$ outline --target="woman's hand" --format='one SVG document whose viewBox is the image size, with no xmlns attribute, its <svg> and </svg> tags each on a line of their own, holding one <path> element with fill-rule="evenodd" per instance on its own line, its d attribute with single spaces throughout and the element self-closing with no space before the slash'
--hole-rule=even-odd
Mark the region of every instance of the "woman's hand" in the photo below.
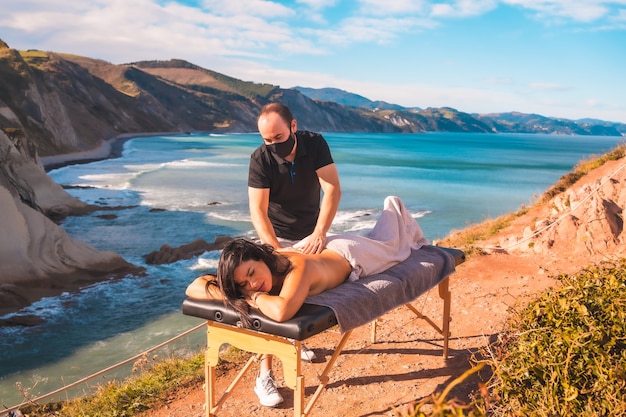
<svg viewBox="0 0 626 417">
<path fill-rule="evenodd" d="M 247 301 L 249 305 L 253 307 L 258 309 L 259 308 L 257 302 L 258 297 L 261 295 L 267 295 L 269 294 L 265 292 L 255 291 L 250 293 L 247 297 Z"/>
</svg>

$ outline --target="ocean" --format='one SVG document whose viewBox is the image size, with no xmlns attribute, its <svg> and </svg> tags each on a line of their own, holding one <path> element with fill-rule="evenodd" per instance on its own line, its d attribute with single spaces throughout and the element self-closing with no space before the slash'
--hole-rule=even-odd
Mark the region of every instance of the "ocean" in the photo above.
<svg viewBox="0 0 626 417">
<path fill-rule="evenodd" d="M 41 300 L 22 312 L 42 316 L 46 323 L 30 328 L 14 327 L 0 328 L 0 403 L 8 407 L 21 403 L 26 392 L 31 398 L 50 392 L 140 353 L 201 323 L 199 319 L 183 316 L 180 312 L 186 286 L 197 276 L 215 269 L 219 252 L 210 252 L 193 259 L 166 265 L 146 265 L 143 256 L 165 244 L 175 247 L 201 238 L 209 242 L 220 236 L 254 236 L 247 207 L 247 170 L 250 153 L 261 142 L 258 134 L 187 134 L 136 138 L 125 142 L 122 157 L 56 169 L 48 174 L 80 200 L 104 207 L 91 215 L 68 218 L 62 225 L 70 235 L 99 249 L 116 251 L 128 261 L 146 267 L 147 275 L 90 285 L 77 294 L 66 294 Z M 538 196 L 583 159 L 607 152 L 624 139 L 616 137 L 566 136 L 509 134 L 430 133 L 421 134 L 324 133 L 333 153 L 342 184 L 342 200 L 331 233 L 361 233 L 372 227 L 387 195 L 398 195 L 420 224 L 427 238 L 434 241 L 457 229 L 516 210 L 537 200 Z M 159 355 L 190 354 L 205 343 L 205 333 L 201 330 L 160 351 Z M 130 365 L 95 378 L 92 385 L 123 377 L 129 372 Z M 81 387 L 68 394 L 81 393 L 87 388 Z M 67 398 L 64 392 L 55 398 Z"/>
</svg>

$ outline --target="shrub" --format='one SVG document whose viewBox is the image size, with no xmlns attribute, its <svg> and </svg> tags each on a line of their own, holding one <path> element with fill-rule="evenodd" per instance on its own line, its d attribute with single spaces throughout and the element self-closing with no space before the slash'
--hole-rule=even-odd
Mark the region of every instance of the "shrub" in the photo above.
<svg viewBox="0 0 626 417">
<path fill-rule="evenodd" d="M 562 286 L 548 292 L 538 300 L 530 304 L 514 319 L 510 331 L 501 336 L 500 343 L 492 347 L 491 365 L 494 373 L 491 392 L 498 400 L 498 406 L 493 408 L 492 415 L 514 416 L 626 416 L 626 260 L 622 259 L 614 264 L 588 268 L 574 276 L 560 275 Z"/>
</svg>

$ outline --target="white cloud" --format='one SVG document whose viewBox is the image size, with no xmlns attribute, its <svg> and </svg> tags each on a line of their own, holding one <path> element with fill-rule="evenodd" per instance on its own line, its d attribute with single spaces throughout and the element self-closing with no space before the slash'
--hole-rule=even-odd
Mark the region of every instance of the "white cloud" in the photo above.
<svg viewBox="0 0 626 417">
<path fill-rule="evenodd" d="M 422 14 L 425 10 L 425 1 L 419 0 L 359 0 L 359 9 L 361 13 L 368 15 L 379 16 L 383 16 L 403 14 L 403 15 L 410 14 Z"/>
<path fill-rule="evenodd" d="M 532 82 L 528 84 L 528 88 L 529 87 L 534 90 L 549 91 L 566 91 L 571 89 L 571 87 L 570 87 L 556 83 L 538 82 Z"/>
<path fill-rule="evenodd" d="M 419 32 L 437 25 L 433 20 L 410 17 L 402 18 L 392 18 L 352 17 L 343 20 L 341 24 L 337 29 L 321 30 L 311 31 L 319 40 L 325 44 L 335 44 L 344 46 L 356 43 L 365 43 L 384 44 L 389 43 L 403 34 Z"/>
<path fill-rule="evenodd" d="M 120 1 L 106 1 L 86 7 L 84 2 L 70 2 L 62 5 L 29 1 L 27 9 L 14 9 L 10 14 L 0 21 L 0 25 L 25 33 L 37 34 L 46 33 L 46 39 L 41 41 L 50 49 L 93 56 L 93 50 L 104 50 L 106 55 L 96 57 L 117 62 L 127 62 L 132 55 L 132 60 L 161 58 L 176 54 L 190 58 L 199 54 L 214 56 L 246 56 L 250 57 L 274 54 L 278 51 L 307 51 L 315 54 L 320 52 L 309 39 L 304 39 L 287 24 L 280 19 L 287 19 L 294 15 L 293 11 L 277 3 L 256 0 L 232 1 L 206 0 L 202 7 L 220 7 L 220 13 L 188 6 L 173 2 L 160 5 L 151 0 L 137 0 L 132 2 Z M 266 17 L 279 18 L 278 21 L 269 21 Z"/>
<path fill-rule="evenodd" d="M 612 7 L 619 4 L 626 5 L 626 0 L 609 1 L 595 0 L 503 0 L 503 3 L 535 11 L 539 18 L 551 20 L 564 18 L 573 20 L 579 22 L 587 23 L 595 21 L 608 16 Z"/>
<path fill-rule="evenodd" d="M 457 0 L 450 4 L 444 3 L 436 3 L 431 6 L 431 16 L 436 17 L 468 17 L 481 15 L 490 11 L 496 8 L 498 3 L 497 0 Z"/>
<path fill-rule="evenodd" d="M 393 32 L 399 27 L 395 25 L 403 26 L 402 21 L 398 19 L 350 18 L 343 21 L 339 31 L 335 33 L 341 43 L 368 42 L 384 43 L 392 39 L 394 36 Z M 392 30 L 389 28 L 395 28 Z"/>
<path fill-rule="evenodd" d="M 615 29 L 622 29 L 620 30 L 626 29 L 626 8 L 618 10 L 614 15 L 613 15 L 609 17 L 609 22 L 613 25 Z"/>
<path fill-rule="evenodd" d="M 338 0 L 296 0 L 297 3 L 304 4 L 309 7 L 315 10 L 318 10 L 333 6 L 337 3 Z"/>
<path fill-rule="evenodd" d="M 486 78 L 481 81 L 485 83 L 485 84 L 498 85 L 512 85 L 516 84 L 514 80 L 510 78 L 506 77 L 489 77 L 491 78 Z"/>
<path fill-rule="evenodd" d="M 431 15 L 434 17 L 443 17 L 452 16 L 456 13 L 452 5 L 443 3 L 438 3 L 440 4 L 434 4 L 431 8 Z"/>
<path fill-rule="evenodd" d="M 254 16 L 269 17 L 290 17 L 295 16 L 295 11 L 277 2 L 272 1 L 258 0 L 202 0 L 202 10 L 213 14 L 226 15 Z"/>
</svg>

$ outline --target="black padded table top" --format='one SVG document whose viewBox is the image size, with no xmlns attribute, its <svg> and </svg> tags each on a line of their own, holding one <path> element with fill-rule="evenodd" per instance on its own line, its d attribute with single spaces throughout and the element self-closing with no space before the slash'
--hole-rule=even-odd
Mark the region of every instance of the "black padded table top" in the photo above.
<svg viewBox="0 0 626 417">
<path fill-rule="evenodd" d="M 262 332 L 285 337 L 301 341 L 321 332 L 337 324 L 337 320 L 331 308 L 312 304 L 304 304 L 293 318 L 284 322 L 277 322 L 268 318 L 254 309 L 250 310 L 252 329 Z M 225 307 L 222 301 L 214 300 L 196 300 L 188 298 L 183 302 L 182 309 L 183 314 L 221 323 L 237 326 L 242 325 L 235 310 Z"/>
</svg>

